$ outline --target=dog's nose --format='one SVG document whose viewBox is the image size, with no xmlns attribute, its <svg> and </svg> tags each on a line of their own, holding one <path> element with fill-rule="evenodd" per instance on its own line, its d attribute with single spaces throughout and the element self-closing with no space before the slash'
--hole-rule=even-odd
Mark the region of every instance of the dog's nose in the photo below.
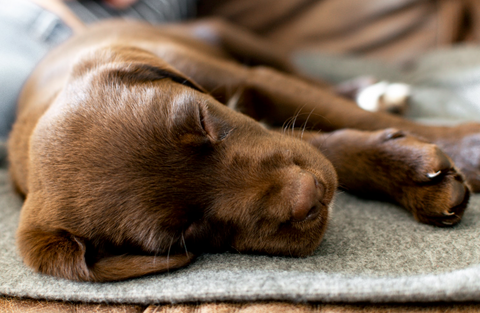
<svg viewBox="0 0 480 313">
<path fill-rule="evenodd" d="M 298 182 L 298 188 L 296 200 L 293 206 L 292 211 L 292 221 L 299 222 L 314 218 L 318 216 L 322 207 L 321 200 L 324 194 L 324 188 L 322 184 L 318 182 L 314 175 L 305 171 L 300 174 L 300 178 Z"/>
</svg>

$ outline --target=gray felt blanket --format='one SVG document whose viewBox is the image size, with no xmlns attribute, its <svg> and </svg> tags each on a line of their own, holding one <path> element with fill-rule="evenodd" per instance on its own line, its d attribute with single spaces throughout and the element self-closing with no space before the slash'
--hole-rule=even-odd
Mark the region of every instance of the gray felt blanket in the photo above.
<svg viewBox="0 0 480 313">
<path fill-rule="evenodd" d="M 14 237 L 22 201 L 12 190 L 6 170 L 5 145 L 0 146 L 0 294 L 43 299 L 119 303 L 167 303 L 232 300 L 236 301 L 269 300 L 341 302 L 419 302 L 480 300 L 480 195 L 473 196 L 462 222 L 453 228 L 438 228 L 417 223 L 410 214 L 393 204 L 362 200 L 345 193 L 338 194 L 324 241 L 314 255 L 306 258 L 295 258 L 245 255 L 228 253 L 200 256 L 192 265 L 177 271 L 117 283 L 79 283 L 37 274 L 24 266 L 16 251 Z M 314 74 L 338 81 L 364 74 L 372 74 L 381 78 L 405 81 L 415 85 L 412 107 L 408 116 L 428 122 L 436 121 L 458 122 L 468 119 L 480 120 L 480 49 L 465 47 L 449 51 L 441 51 L 423 58 L 412 71 L 405 73 L 388 66 L 354 59 L 304 54 L 297 60 L 300 65 Z"/>
</svg>

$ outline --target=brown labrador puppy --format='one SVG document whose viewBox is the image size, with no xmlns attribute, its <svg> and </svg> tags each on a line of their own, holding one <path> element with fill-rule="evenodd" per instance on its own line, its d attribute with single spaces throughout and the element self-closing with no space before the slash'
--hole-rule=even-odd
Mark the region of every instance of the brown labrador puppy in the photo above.
<svg viewBox="0 0 480 313">
<path fill-rule="evenodd" d="M 105 281 L 120 280 L 186 266 L 199 253 L 231 249 L 243 252 L 296 256 L 309 256 L 318 247 L 327 225 L 328 213 L 337 185 L 337 175 L 341 187 L 359 195 L 396 201 L 422 222 L 441 226 L 458 224 L 467 205 L 470 189 L 479 190 L 480 126 L 473 124 L 451 128 L 422 126 L 389 114 L 365 112 L 352 102 L 337 96 L 321 83 L 299 77 L 278 50 L 250 35 L 217 20 L 174 26 L 155 27 L 133 22 L 108 22 L 95 26 L 61 46 L 43 60 L 26 84 L 19 102 L 18 118 L 9 142 L 11 174 L 19 191 L 26 195 L 18 231 L 18 246 L 25 263 L 39 272 L 80 281 Z"/>
</svg>

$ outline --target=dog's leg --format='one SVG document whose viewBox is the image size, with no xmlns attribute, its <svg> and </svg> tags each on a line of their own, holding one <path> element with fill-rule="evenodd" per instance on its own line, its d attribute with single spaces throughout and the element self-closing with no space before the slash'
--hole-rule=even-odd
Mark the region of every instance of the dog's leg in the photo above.
<svg viewBox="0 0 480 313">
<path fill-rule="evenodd" d="M 233 96 L 238 103 L 236 107 L 239 111 L 248 115 L 273 127 L 280 127 L 286 122 L 294 118 L 296 125 L 305 125 L 307 129 L 319 130 L 328 132 L 346 128 L 372 131 L 390 128 L 395 128 L 409 132 L 436 144 L 450 157 L 465 176 L 473 191 L 480 192 L 480 124 L 474 123 L 451 127 L 429 126 L 419 124 L 394 115 L 382 112 L 371 112 L 361 109 L 352 101 L 336 95 L 330 90 L 267 67 L 246 67 L 231 61 L 206 57 L 186 51 L 176 51 L 175 56 L 164 54 L 159 55 L 164 58 L 211 93 L 220 102 L 229 103 Z"/>
<path fill-rule="evenodd" d="M 337 172 L 339 180 L 339 186 L 347 191 L 367 198 L 386 199 L 395 201 L 411 212 L 418 221 L 439 226 L 450 226 L 459 222 L 467 205 L 470 193 L 464 182 L 463 176 L 458 172 L 450 158 L 446 155 L 435 145 L 401 131 L 393 129 L 374 131 L 364 131 L 345 129 L 328 133 L 322 133 L 303 131 L 293 131 L 294 136 L 307 141 L 319 149 L 333 164 Z M 287 130 L 286 134 L 292 134 L 291 130 Z"/>
<path fill-rule="evenodd" d="M 260 65 L 269 66 L 288 73 L 294 73 L 298 72 L 289 59 L 289 54 L 282 48 L 261 38 L 256 35 L 226 21 L 220 18 L 209 18 L 186 23 L 172 25 L 169 29 L 179 34 L 183 35 L 187 34 L 191 37 L 209 44 L 226 52 L 241 63 L 251 66 Z"/>
<path fill-rule="evenodd" d="M 330 92 L 296 79 L 293 77 L 268 68 L 256 68 L 252 69 L 245 85 L 244 89 L 250 96 L 250 101 L 244 103 L 245 111 L 252 112 L 254 117 L 271 125 L 280 126 L 288 120 L 295 116 L 296 125 L 305 125 L 307 129 L 331 131 L 347 128 L 372 131 L 389 128 L 395 128 L 409 132 L 437 145 L 450 157 L 465 176 L 473 191 L 480 191 L 480 124 L 472 123 L 451 127 L 429 126 L 419 124 L 394 115 L 380 112 L 369 112 L 357 107 L 352 101 L 336 96 Z"/>
<path fill-rule="evenodd" d="M 335 86 L 319 79 L 310 77 L 299 71 L 297 67 L 292 64 L 290 54 L 287 50 L 238 26 L 217 17 L 218 18 L 208 18 L 180 24 L 174 24 L 167 29 L 181 36 L 187 35 L 192 38 L 199 40 L 224 52 L 226 52 L 238 62 L 250 66 L 266 66 L 277 69 L 282 72 L 294 75 L 299 79 L 306 81 L 317 86 L 335 91 Z"/>
<path fill-rule="evenodd" d="M 48 232 L 28 226 L 21 227 L 17 234 L 17 244 L 26 264 L 38 272 L 68 279 L 80 281 L 92 281 L 101 282 L 123 280 L 130 278 L 171 270 L 183 267 L 190 263 L 193 258 L 193 254 L 180 254 L 167 256 L 129 255 L 129 254 L 105 257 L 88 261 L 88 254 L 95 255 L 96 251 L 89 251 L 84 240 L 65 231 Z"/>
<path fill-rule="evenodd" d="M 123 280 L 155 273 L 164 272 L 186 266 L 192 261 L 194 255 L 188 254 L 180 254 L 168 256 L 162 255 L 158 256 L 136 255 L 127 254 L 123 255 L 105 257 L 98 260 L 91 264 L 87 264 L 86 257 L 87 249 L 84 240 L 67 233 L 49 233 L 36 230 L 30 230 L 19 233 L 18 244 L 24 258 L 24 263 L 39 272 L 50 275 L 80 281 L 89 281 L 102 282 Z"/>
</svg>

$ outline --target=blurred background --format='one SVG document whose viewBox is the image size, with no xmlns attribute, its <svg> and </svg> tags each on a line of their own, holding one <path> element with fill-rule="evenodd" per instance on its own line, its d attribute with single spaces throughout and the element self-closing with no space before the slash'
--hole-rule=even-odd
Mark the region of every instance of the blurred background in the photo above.
<svg viewBox="0 0 480 313">
<path fill-rule="evenodd" d="M 463 42 L 476 43 L 480 38 L 480 1 L 475 0 L 308 0 L 200 0 L 197 9 L 198 16 L 221 16 L 230 21 L 253 31 L 292 50 L 305 50 L 338 54 L 356 54 L 397 64 L 407 64 L 416 57 L 430 50 Z"/>
<path fill-rule="evenodd" d="M 407 64 L 420 54 L 433 49 L 463 42 L 476 43 L 480 38 L 480 0 L 474 0 L 243 0 L 107 0 L 102 3 L 91 0 L 85 0 L 79 2 L 67 1 L 67 5 L 87 24 L 113 15 L 141 19 L 154 23 L 174 21 L 196 18 L 216 16 L 243 27 L 292 51 L 298 50 L 339 54 L 354 54 L 382 60 L 397 64 Z"/>
<path fill-rule="evenodd" d="M 406 117 L 419 119 L 436 118 L 460 121 L 467 119 L 480 119 L 480 51 L 477 47 L 480 40 L 480 0 L 79 0 L 0 0 L 0 90 L 0 140 L 8 135 L 15 116 L 15 104 L 22 85 L 37 62 L 51 49 L 82 29 L 84 25 L 108 18 L 133 18 L 156 24 L 175 22 L 207 17 L 219 17 L 256 34 L 288 51 L 299 68 L 311 76 L 337 83 L 363 75 L 369 75 L 381 80 L 405 82 L 414 86 L 410 108 L 406 113 Z"/>
</svg>

